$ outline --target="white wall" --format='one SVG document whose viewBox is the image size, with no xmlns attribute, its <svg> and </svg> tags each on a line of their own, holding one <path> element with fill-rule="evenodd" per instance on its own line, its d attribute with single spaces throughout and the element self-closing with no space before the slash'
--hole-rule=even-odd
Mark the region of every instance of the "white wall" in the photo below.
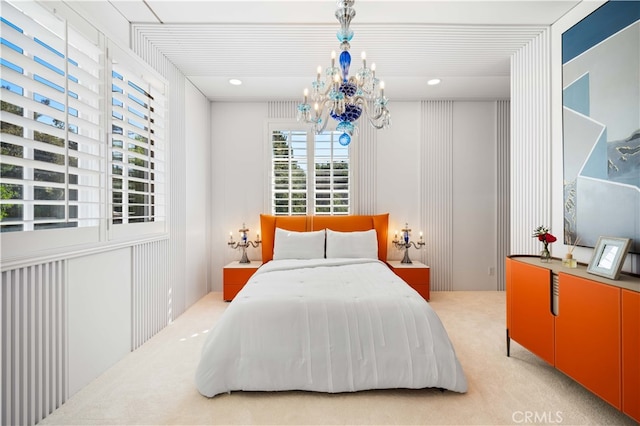
<svg viewBox="0 0 640 426">
<path fill-rule="evenodd" d="M 210 291 L 208 287 L 210 236 L 210 201 L 211 191 L 207 190 L 211 179 L 210 154 L 211 150 L 210 131 L 207 125 L 210 115 L 210 102 L 188 80 L 185 85 L 185 135 L 184 139 L 186 152 L 186 201 L 185 205 L 186 233 L 185 298 L 185 306 L 190 306 Z"/>
<path fill-rule="evenodd" d="M 454 246 L 453 269 L 453 282 L 455 290 L 495 290 L 497 285 L 496 278 L 496 205 L 497 201 L 496 176 L 496 144 L 490 142 L 495 140 L 495 110 L 493 102 L 455 102 L 454 107 L 453 153 L 453 230 Z"/>
<path fill-rule="evenodd" d="M 131 348 L 131 254 L 128 248 L 70 260 L 68 264 L 68 339 L 69 361 L 69 396 L 75 393 L 130 352 Z"/>
<path fill-rule="evenodd" d="M 211 106 L 211 169 L 212 173 L 211 248 L 210 266 L 213 291 L 222 291 L 222 270 L 224 265 L 232 261 L 240 259 L 240 251 L 229 248 L 227 242 L 231 231 L 237 241 L 238 231 L 244 222 L 249 229 L 249 238 L 253 240 L 260 227 L 258 215 L 264 211 L 264 193 L 269 173 L 265 163 L 265 151 L 269 152 L 265 144 L 266 139 L 264 125 L 267 114 L 267 103 L 221 103 L 213 102 Z M 250 260 L 260 262 L 261 254 L 260 249 L 249 248 L 247 252 Z"/>
<path fill-rule="evenodd" d="M 420 218 L 420 166 L 421 115 L 420 102 L 396 102 L 389 105 L 392 116 L 392 126 L 382 131 L 378 131 L 377 138 L 377 194 L 377 213 L 390 212 L 389 227 L 392 237 L 395 230 L 400 231 L 408 223 L 414 236 L 418 235 L 422 226 Z M 389 259 L 402 259 L 403 252 L 390 246 L 388 252 Z M 411 259 L 420 260 L 418 253 L 412 248 L 409 254 Z"/>
<path fill-rule="evenodd" d="M 222 268 L 228 262 L 239 259 L 239 252 L 229 249 L 226 244 L 229 231 L 235 231 L 245 221 L 253 238 L 259 227 L 259 214 L 267 211 L 266 197 L 269 181 L 269 150 L 264 128 L 268 115 L 267 103 L 251 103 L 213 102 L 211 109 L 212 151 L 212 256 L 211 260 L 212 290 L 222 291 Z M 452 219 L 455 230 L 453 248 L 454 267 L 461 269 L 454 279 L 453 290 L 492 290 L 497 288 L 496 277 L 488 274 L 489 268 L 496 268 L 496 186 L 495 182 L 496 152 L 496 121 L 495 102 L 456 102 L 453 117 L 455 158 L 453 199 L 457 209 Z M 390 212 L 390 237 L 408 221 L 416 239 L 419 231 L 428 232 L 421 214 L 421 161 L 423 122 L 420 102 L 398 102 L 389 104 L 393 115 L 392 127 L 376 133 L 376 213 Z M 439 250 L 436 245 L 423 248 L 422 254 L 413 248 L 409 255 L 414 260 L 421 260 L 431 250 Z M 249 259 L 260 262 L 260 249 L 249 249 Z M 401 259 L 402 252 L 389 247 L 389 259 Z M 368 142 L 355 138 L 352 144 Z"/>
</svg>

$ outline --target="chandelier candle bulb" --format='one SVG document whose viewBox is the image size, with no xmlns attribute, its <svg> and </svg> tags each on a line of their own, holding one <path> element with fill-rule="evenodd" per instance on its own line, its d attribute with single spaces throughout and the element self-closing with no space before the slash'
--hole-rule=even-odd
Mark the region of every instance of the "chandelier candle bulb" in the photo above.
<svg viewBox="0 0 640 426">
<path fill-rule="evenodd" d="M 363 64 L 363 69 L 366 69 L 366 52 L 363 51 L 361 54 L 361 56 Z"/>
<path fill-rule="evenodd" d="M 383 98 L 384 96 L 384 91 L 385 85 L 384 81 L 381 81 L 380 84 L 380 97 Z"/>
</svg>

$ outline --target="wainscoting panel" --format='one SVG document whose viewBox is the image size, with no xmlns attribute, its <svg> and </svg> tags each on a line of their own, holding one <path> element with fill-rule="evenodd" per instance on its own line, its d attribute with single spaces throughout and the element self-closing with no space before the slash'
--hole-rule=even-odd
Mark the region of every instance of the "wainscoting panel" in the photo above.
<svg viewBox="0 0 640 426">
<path fill-rule="evenodd" d="M 174 294 L 169 279 L 169 266 L 168 257 L 170 249 L 168 239 L 134 246 L 132 250 L 132 317 L 131 350 L 135 350 L 150 338 L 169 324 L 173 319 Z"/>
<path fill-rule="evenodd" d="M 65 261 L 61 260 L 6 271 L 2 273 L 0 300 L 0 327 L 2 335 L 0 346 L 1 383 L 0 394 L 2 405 L 0 420 L 3 425 L 34 425 L 64 403 L 68 397 L 68 367 L 66 309 L 67 291 Z"/>
<path fill-rule="evenodd" d="M 427 250 L 420 250 L 420 261 L 432 267 L 430 281 L 432 291 L 448 291 L 453 290 L 452 272 L 453 248 L 453 218 L 452 177 L 453 109 L 454 101 L 422 101 L 421 162 L 421 226 L 425 231 L 425 241 Z"/>
<path fill-rule="evenodd" d="M 534 254 L 540 250 L 539 242 L 532 237 L 533 230 L 540 225 L 551 226 L 551 79 L 550 36 L 548 28 L 512 56 L 511 67 L 511 171 L 510 203 L 511 207 L 510 240 L 510 254 Z"/>
</svg>

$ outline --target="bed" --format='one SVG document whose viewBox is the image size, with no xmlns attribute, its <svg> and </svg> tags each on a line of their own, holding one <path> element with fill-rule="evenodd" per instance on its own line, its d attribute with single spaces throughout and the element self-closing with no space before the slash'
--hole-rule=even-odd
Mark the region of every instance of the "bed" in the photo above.
<svg viewBox="0 0 640 426">
<path fill-rule="evenodd" d="M 466 379 L 449 338 L 438 316 L 420 295 L 392 272 L 386 264 L 388 214 L 367 216 L 325 217 L 280 217 L 261 215 L 262 265 L 233 300 L 207 336 L 196 372 L 196 386 L 200 393 L 208 397 L 233 391 L 274 391 L 297 390 L 333 393 L 396 388 L 440 388 L 463 393 L 467 391 Z"/>
</svg>

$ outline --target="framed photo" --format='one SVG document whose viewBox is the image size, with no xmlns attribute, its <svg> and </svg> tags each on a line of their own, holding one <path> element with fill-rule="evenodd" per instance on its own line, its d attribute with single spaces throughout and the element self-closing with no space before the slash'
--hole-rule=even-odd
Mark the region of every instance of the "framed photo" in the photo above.
<svg viewBox="0 0 640 426">
<path fill-rule="evenodd" d="M 587 272 L 614 280 L 619 278 L 621 268 L 629 248 L 631 240 L 627 238 L 603 237 L 599 237 L 590 262 L 587 269 Z"/>
</svg>

